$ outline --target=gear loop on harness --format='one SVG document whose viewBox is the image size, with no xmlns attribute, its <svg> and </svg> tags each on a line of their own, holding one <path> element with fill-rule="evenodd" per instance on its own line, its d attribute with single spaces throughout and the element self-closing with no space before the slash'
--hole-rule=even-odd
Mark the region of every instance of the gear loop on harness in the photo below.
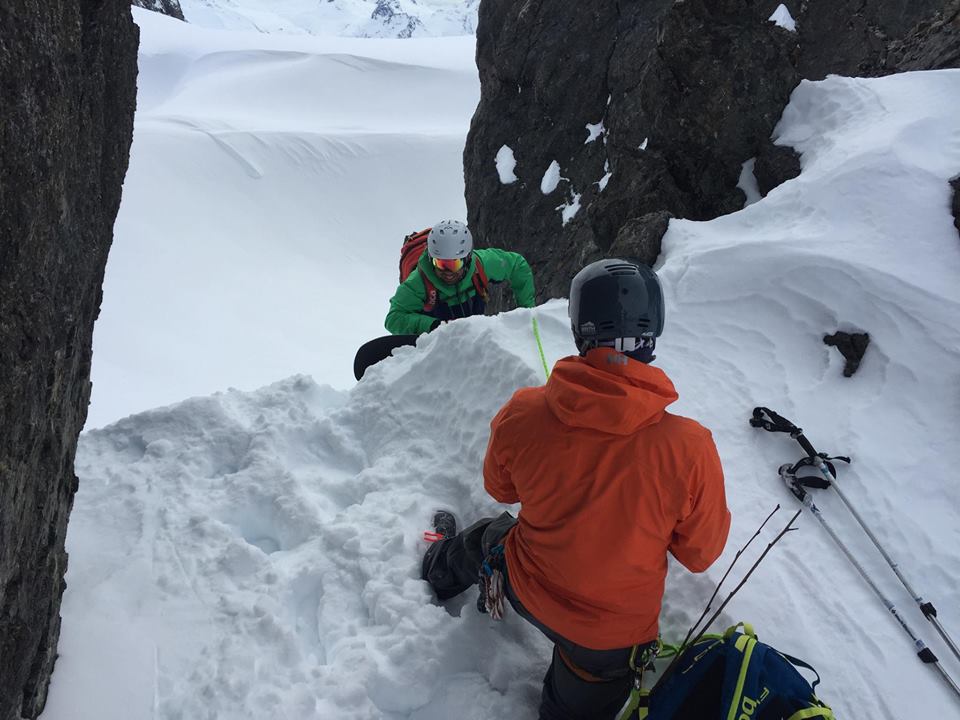
<svg viewBox="0 0 960 720">
<path fill-rule="evenodd" d="M 504 567 L 504 546 L 500 544 L 490 548 L 489 553 L 482 563 L 479 572 L 480 596 L 478 600 L 478 611 L 489 613 L 493 620 L 499 620 L 503 618 L 505 605 L 504 600 L 505 596 Z"/>
</svg>

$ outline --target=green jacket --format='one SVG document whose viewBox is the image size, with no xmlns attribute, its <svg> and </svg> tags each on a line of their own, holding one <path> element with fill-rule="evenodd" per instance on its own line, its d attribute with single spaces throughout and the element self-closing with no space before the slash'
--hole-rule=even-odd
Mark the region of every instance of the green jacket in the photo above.
<svg viewBox="0 0 960 720">
<path fill-rule="evenodd" d="M 390 309 L 385 320 L 385 327 L 392 334 L 419 334 L 428 332 L 438 319 L 450 319 L 444 316 L 444 305 L 451 309 L 455 318 L 483 312 L 483 304 L 476 296 L 472 267 L 457 285 L 447 285 L 437 277 L 428 256 L 425 252 L 418 261 L 418 271 L 414 271 L 398 288 L 390 303 Z M 492 248 L 474 250 L 472 255 L 479 258 L 490 283 L 506 282 L 510 285 L 518 305 L 522 307 L 535 307 L 535 291 L 532 270 L 522 255 L 513 252 Z M 437 307 L 433 314 L 424 313 L 423 308 L 427 293 L 421 273 L 425 275 L 437 290 Z"/>
</svg>

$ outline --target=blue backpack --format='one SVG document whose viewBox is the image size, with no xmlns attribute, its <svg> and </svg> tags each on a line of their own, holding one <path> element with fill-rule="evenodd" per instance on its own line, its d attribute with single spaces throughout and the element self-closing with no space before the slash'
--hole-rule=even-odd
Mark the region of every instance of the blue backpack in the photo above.
<svg viewBox="0 0 960 720">
<path fill-rule="evenodd" d="M 619 717 L 652 720 L 804 720 L 812 718 L 835 720 L 831 709 L 816 697 L 813 690 L 820 680 L 815 670 L 807 664 L 757 640 L 755 632 L 749 624 L 739 623 L 720 635 L 705 635 L 683 652 L 670 669 L 650 691 L 635 689 Z M 812 686 L 796 668 L 806 668 L 818 677 Z"/>
</svg>

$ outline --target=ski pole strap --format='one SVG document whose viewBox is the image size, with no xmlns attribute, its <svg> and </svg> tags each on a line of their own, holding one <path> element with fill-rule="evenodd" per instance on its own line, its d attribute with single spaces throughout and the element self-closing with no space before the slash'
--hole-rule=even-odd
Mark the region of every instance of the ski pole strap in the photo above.
<svg viewBox="0 0 960 720">
<path fill-rule="evenodd" d="M 802 458 L 794 464 L 786 469 L 786 472 L 794 478 L 798 483 L 804 487 L 818 489 L 826 489 L 831 486 L 831 482 L 826 477 L 820 476 L 811 476 L 797 477 L 798 470 L 803 467 L 808 467 L 819 466 L 821 462 L 827 467 L 833 479 L 837 477 L 836 467 L 832 461 L 841 461 L 847 463 L 851 463 L 851 458 L 844 456 L 828 456 L 824 453 L 820 453 L 814 457 L 809 456 Z"/>
<path fill-rule="evenodd" d="M 770 432 L 802 433 L 802 430 L 785 418 L 768 408 L 762 407 L 755 407 L 750 422 L 751 427 L 761 428 Z"/>
</svg>

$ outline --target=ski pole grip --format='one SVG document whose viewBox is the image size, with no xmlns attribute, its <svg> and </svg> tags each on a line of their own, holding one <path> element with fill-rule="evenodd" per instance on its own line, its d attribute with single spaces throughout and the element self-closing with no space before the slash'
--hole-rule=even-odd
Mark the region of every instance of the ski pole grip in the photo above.
<svg viewBox="0 0 960 720">
<path fill-rule="evenodd" d="M 750 426 L 761 428 L 771 432 L 785 432 L 791 433 L 803 432 L 792 423 L 768 408 L 764 407 L 755 407 L 750 420 Z"/>
</svg>

